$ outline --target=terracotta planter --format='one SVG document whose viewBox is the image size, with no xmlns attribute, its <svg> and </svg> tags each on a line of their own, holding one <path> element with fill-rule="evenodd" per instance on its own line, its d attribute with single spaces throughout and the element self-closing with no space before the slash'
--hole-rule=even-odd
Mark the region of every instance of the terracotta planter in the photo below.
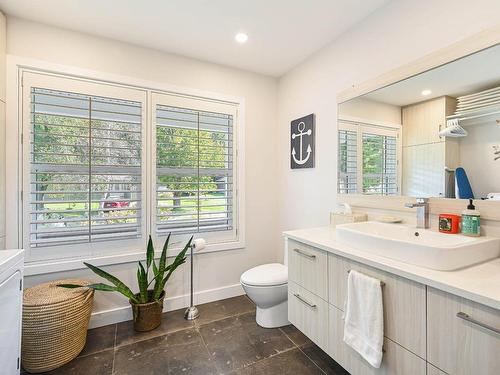
<svg viewBox="0 0 500 375">
<path fill-rule="evenodd" d="M 160 326 L 162 319 L 163 304 L 165 295 L 165 292 L 163 291 L 160 296 L 159 300 L 153 302 L 142 304 L 136 304 L 130 301 L 129 301 L 132 307 L 133 314 L 134 328 L 137 331 L 141 332 L 150 331 Z M 152 294 L 152 291 L 148 291 L 148 293 Z"/>
</svg>

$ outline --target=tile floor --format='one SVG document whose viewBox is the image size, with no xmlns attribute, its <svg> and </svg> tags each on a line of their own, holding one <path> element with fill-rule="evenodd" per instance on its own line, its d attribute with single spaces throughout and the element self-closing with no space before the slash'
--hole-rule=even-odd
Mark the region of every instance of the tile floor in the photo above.
<svg viewBox="0 0 500 375">
<path fill-rule="evenodd" d="M 208 375 L 224 374 L 235 375 L 326 374 L 343 375 L 348 373 L 292 325 L 278 329 L 264 329 L 255 324 L 255 306 L 245 295 L 198 306 L 201 315 L 197 320 L 189 322 L 183 319 L 184 309 L 165 313 L 162 325 L 156 330 L 145 333 L 136 333 L 130 321 L 89 330 L 86 346 L 79 356 L 70 363 L 47 374 L 56 375 L 152 375 L 175 374 Z"/>
</svg>

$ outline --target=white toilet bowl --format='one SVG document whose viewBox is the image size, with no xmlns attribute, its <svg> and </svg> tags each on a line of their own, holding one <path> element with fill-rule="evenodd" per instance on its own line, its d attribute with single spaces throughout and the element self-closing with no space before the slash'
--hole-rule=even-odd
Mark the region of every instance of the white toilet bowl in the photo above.
<svg viewBox="0 0 500 375">
<path fill-rule="evenodd" d="M 240 280 L 241 284 L 248 296 L 256 305 L 256 320 L 259 325 L 266 328 L 274 328 L 284 326 L 289 324 L 288 319 L 287 297 L 288 287 L 288 270 L 285 265 L 276 263 L 266 264 L 255 267 L 243 273 Z"/>
</svg>

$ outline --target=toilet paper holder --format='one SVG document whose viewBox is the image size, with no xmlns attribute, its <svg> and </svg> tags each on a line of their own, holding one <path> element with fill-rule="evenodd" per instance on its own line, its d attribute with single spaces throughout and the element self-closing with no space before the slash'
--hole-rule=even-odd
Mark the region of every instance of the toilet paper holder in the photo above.
<svg viewBox="0 0 500 375">
<path fill-rule="evenodd" d="M 194 304 L 194 297 L 193 270 L 194 258 L 193 254 L 195 250 L 199 251 L 206 247 L 206 242 L 203 238 L 199 238 L 194 240 L 190 246 L 190 302 L 190 306 L 186 310 L 184 316 L 185 320 L 193 320 L 199 317 L 199 312 L 198 308 Z"/>
</svg>

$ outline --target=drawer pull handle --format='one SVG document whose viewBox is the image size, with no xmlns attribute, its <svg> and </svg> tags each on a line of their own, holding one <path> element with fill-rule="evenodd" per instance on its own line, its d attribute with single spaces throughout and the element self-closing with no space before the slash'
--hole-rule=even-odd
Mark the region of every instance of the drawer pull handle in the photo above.
<svg viewBox="0 0 500 375">
<path fill-rule="evenodd" d="M 312 308 L 316 308 L 316 304 L 313 304 L 309 302 L 297 293 L 294 293 L 294 296 L 302 302 Z"/>
<path fill-rule="evenodd" d="M 294 251 L 301 255 L 302 255 L 310 259 L 315 259 L 316 257 L 316 255 L 310 254 L 303 251 L 299 249 L 295 248 Z"/>
<path fill-rule="evenodd" d="M 476 320 L 471 317 L 467 314 L 463 312 L 458 312 L 456 315 L 457 317 L 479 326 L 485 329 L 493 332 L 499 335 L 500 335 L 500 329 L 498 329 L 489 325 Z"/>
</svg>

